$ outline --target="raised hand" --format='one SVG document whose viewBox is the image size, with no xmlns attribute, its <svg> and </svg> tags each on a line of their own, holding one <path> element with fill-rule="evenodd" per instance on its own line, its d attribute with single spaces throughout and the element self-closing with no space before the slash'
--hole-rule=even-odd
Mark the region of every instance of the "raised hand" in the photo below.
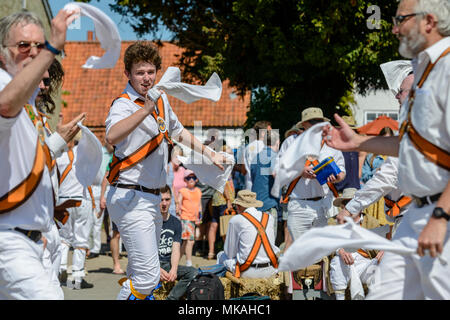
<svg viewBox="0 0 450 320">
<path fill-rule="evenodd" d="M 63 118 L 62 114 L 60 114 L 59 121 L 57 125 L 56 130 L 66 142 L 67 143 L 71 141 L 76 135 L 79 131 L 81 129 L 77 125 L 78 122 L 82 120 L 86 117 L 86 113 L 82 113 L 76 117 L 72 120 L 66 124 L 63 124 Z"/>
<path fill-rule="evenodd" d="M 345 122 L 339 115 L 335 114 L 334 116 L 337 122 L 340 126 L 340 128 L 337 128 L 330 125 L 324 126 L 322 134 L 327 145 L 335 149 L 343 151 L 352 151 L 357 149 L 360 143 L 359 135 L 354 132 Z"/>
</svg>

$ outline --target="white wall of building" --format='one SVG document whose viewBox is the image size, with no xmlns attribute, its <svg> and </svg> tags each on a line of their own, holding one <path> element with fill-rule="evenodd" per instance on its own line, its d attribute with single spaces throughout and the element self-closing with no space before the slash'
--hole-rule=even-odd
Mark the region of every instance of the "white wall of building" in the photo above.
<svg viewBox="0 0 450 320">
<path fill-rule="evenodd" d="M 371 121 L 376 119 L 379 115 L 384 114 L 391 117 L 395 120 L 398 120 L 399 104 L 390 90 L 371 90 L 366 96 L 358 95 L 360 94 L 355 95 L 355 102 L 357 103 L 351 106 L 353 113 L 354 117 L 358 127 L 362 126 Z"/>
</svg>

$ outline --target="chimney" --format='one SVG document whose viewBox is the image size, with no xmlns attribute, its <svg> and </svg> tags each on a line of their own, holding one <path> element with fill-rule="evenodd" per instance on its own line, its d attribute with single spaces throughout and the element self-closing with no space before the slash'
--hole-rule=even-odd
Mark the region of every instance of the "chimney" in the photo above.
<svg viewBox="0 0 450 320">
<path fill-rule="evenodd" d="M 88 32 L 87 30 L 87 41 L 94 41 L 94 32 L 89 30 Z"/>
</svg>

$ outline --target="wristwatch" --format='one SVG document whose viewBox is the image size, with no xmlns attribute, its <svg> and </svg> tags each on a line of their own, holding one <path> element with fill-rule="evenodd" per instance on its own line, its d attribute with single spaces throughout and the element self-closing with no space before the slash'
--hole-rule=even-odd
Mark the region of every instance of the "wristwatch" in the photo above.
<svg viewBox="0 0 450 320">
<path fill-rule="evenodd" d="M 432 215 L 433 217 L 438 219 L 443 218 L 447 220 L 448 221 L 450 221 L 450 215 L 445 212 L 442 207 L 437 207 L 433 210 Z"/>
</svg>

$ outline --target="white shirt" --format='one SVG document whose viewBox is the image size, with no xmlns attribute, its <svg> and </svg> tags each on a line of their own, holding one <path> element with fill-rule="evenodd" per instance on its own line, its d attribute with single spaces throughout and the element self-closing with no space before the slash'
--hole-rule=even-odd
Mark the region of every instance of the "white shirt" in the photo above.
<svg viewBox="0 0 450 320">
<path fill-rule="evenodd" d="M 15 118 L 5 118 L 0 115 L 0 147 L 1 153 L 0 186 L 0 196 L 4 195 L 25 179 L 31 171 L 34 162 L 36 145 L 38 137 L 35 127 L 24 108 L 21 111 Z M 7 213 L 0 214 L 0 229 L 11 229 L 17 227 L 28 230 L 38 230 L 44 232 L 50 231 L 53 216 L 53 204 L 52 185 L 50 175 L 47 166 L 44 166 L 44 171 L 40 182 L 37 188 L 29 199 L 19 207 Z M 0 92 L 12 80 L 11 76 L 5 71 L 0 68 Z M 30 99 L 29 104 L 34 105 L 34 96 Z"/>
<path fill-rule="evenodd" d="M 327 184 L 320 185 L 317 179 L 309 179 L 301 178 L 298 182 L 290 195 L 290 199 L 303 199 L 319 197 L 323 197 L 327 196 L 330 191 Z M 345 173 L 345 161 L 342 152 L 338 150 L 331 148 L 327 144 L 323 144 L 323 146 L 320 152 L 318 159 L 319 163 L 329 156 L 333 157 L 336 164 L 341 171 Z"/>
<path fill-rule="evenodd" d="M 398 158 L 392 157 L 388 157 L 373 176 L 361 189 L 356 192 L 354 198 L 344 207 L 352 214 L 357 214 L 378 200 L 382 197 L 387 195 L 390 200 L 397 201 L 402 195 L 401 191 L 398 187 Z"/>
<path fill-rule="evenodd" d="M 224 261 L 224 265 L 233 273 L 235 269 L 236 259 L 242 265 L 246 260 L 250 253 L 257 235 L 257 230 L 253 224 L 240 214 L 237 214 L 230 219 L 224 247 L 224 251 L 229 259 Z M 275 255 L 279 253 L 279 248 L 275 246 L 274 225 L 273 217 L 269 215 L 268 223 L 265 230 L 270 243 Z M 261 264 L 271 262 L 261 243 L 261 246 L 255 259 L 252 264 Z M 262 216 L 262 212 L 254 208 L 248 208 L 245 210 L 259 221 L 261 221 Z"/>
<path fill-rule="evenodd" d="M 414 127 L 423 138 L 445 150 L 450 153 L 450 54 L 439 60 L 431 72 L 421 88 L 416 88 L 416 95 L 411 117 Z M 399 155 L 399 187 L 405 194 L 422 197 L 437 194 L 444 190 L 450 178 L 450 172 L 436 165 L 427 159 L 414 147 L 406 132 L 400 144 Z M 420 53 L 412 62 L 415 76 L 414 87 L 416 87 L 429 61 L 434 63 L 444 50 L 450 46 L 450 37 L 446 37 Z M 400 123 L 407 119 L 409 107 L 407 100 L 400 110 Z"/>
<path fill-rule="evenodd" d="M 72 163 L 72 168 L 67 175 L 59 187 L 59 199 L 58 204 L 62 203 L 68 199 L 66 198 L 82 199 L 84 194 L 84 188 L 82 184 L 78 180 L 76 176 L 76 167 L 74 164 L 76 160 L 77 156 L 77 145 L 73 149 L 74 159 Z M 70 162 L 68 152 L 64 152 L 56 161 L 60 175 L 62 175 L 65 170 Z"/>
<path fill-rule="evenodd" d="M 123 171 L 119 176 L 118 183 L 127 184 L 138 184 L 148 188 L 161 188 L 166 184 L 168 153 L 168 144 L 165 138 L 155 151 L 145 159 L 133 167 Z M 137 128 L 133 131 L 124 139 L 116 145 L 115 154 L 120 159 L 131 154 L 148 141 L 159 133 L 158 125 L 153 117 L 150 115 L 141 122 Z M 131 100 L 124 98 L 120 98 L 115 101 L 111 107 L 106 122 L 106 133 L 107 135 L 112 126 L 131 115 L 142 108 L 133 102 L 138 98 L 145 99 L 135 91 L 132 86 L 128 83 L 124 91 L 128 94 Z M 163 100 L 165 109 L 165 120 L 169 136 L 174 137 L 179 136 L 184 128 L 173 111 L 165 94 L 160 95 Z"/>
<path fill-rule="evenodd" d="M 281 145 L 276 157 L 274 161 L 273 168 L 273 172 L 275 175 L 279 167 L 279 163 L 280 159 L 283 154 L 288 148 L 292 143 L 298 135 L 296 134 L 292 134 L 285 139 Z"/>
</svg>

